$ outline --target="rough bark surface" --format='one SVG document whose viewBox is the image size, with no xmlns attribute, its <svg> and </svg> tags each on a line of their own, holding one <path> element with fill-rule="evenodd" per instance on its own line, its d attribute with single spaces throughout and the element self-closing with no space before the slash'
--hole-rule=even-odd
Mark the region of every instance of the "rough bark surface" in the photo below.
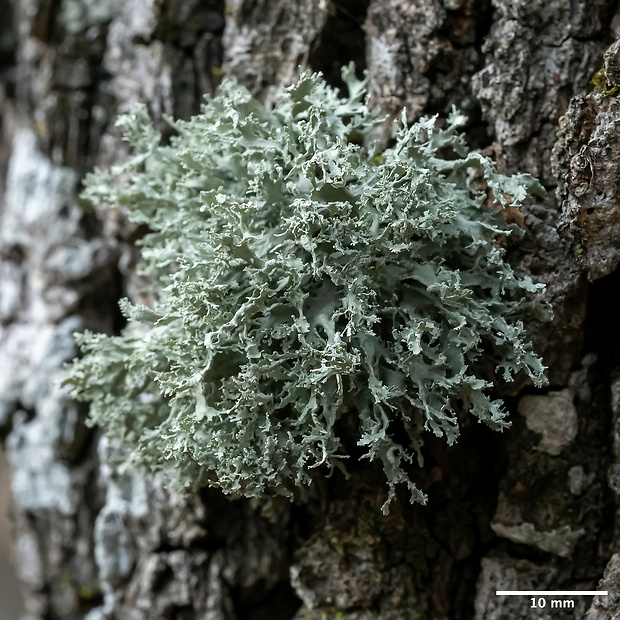
<svg viewBox="0 0 620 620">
<path fill-rule="evenodd" d="M 617 0 L 311 0 L 12 0 L 0 0 L 0 217 L 0 430 L 12 467 L 16 562 L 24 588 L 27 620 L 145 620 L 171 618 L 194 620 L 414 620 L 531 618 L 530 598 L 495 596 L 495 589 L 595 589 L 600 580 L 611 596 L 576 600 L 574 609 L 538 609 L 537 618 L 615 619 L 620 613 L 619 562 L 620 545 L 620 333 L 610 300 L 620 277 L 620 159 L 617 42 L 605 57 L 604 88 L 594 93 L 589 81 L 604 63 L 604 52 L 620 35 L 620 9 Z M 57 386 L 63 363 L 75 354 L 72 332 L 87 327 L 112 333 L 122 327 L 115 301 L 122 295 L 139 298 L 134 242 L 144 233 L 116 213 L 102 220 L 84 210 L 77 197 L 81 176 L 95 165 L 108 166 L 126 152 L 112 121 L 137 101 L 145 101 L 158 123 L 164 113 L 187 118 L 198 110 L 203 92 L 214 92 L 221 75 L 234 75 L 269 103 L 277 86 L 292 81 L 300 64 L 322 72 L 337 86 L 340 66 L 352 60 L 369 71 L 372 104 L 391 116 L 404 106 L 410 119 L 426 113 L 445 115 L 453 104 L 468 112 L 470 143 L 493 155 L 502 171 L 529 171 L 544 182 L 549 194 L 515 215 L 527 235 L 509 249 L 515 266 L 546 284 L 554 318 L 530 326 L 532 335 L 549 368 L 549 387 L 540 392 L 523 383 L 504 390 L 514 426 L 500 436 L 470 423 L 453 449 L 430 438 L 418 480 L 430 497 L 426 508 L 396 502 L 387 518 L 379 512 L 385 493 L 380 472 L 361 465 L 348 481 L 336 475 L 316 485 L 304 503 L 231 501 L 207 489 L 185 504 L 167 489 L 161 477 L 116 470 L 105 436 L 85 426 L 86 409 L 71 402 Z"/>
<path fill-rule="evenodd" d="M 591 281 L 614 273 L 620 261 L 620 245 L 609 241 L 620 236 L 620 198 L 617 180 L 620 175 L 620 140 L 617 134 L 617 127 L 620 116 L 620 101 L 615 97 L 597 93 L 574 97 L 564 118 L 560 137 L 554 151 L 555 161 L 560 182 L 559 193 L 563 200 L 562 223 L 574 233 L 578 244 L 577 253 Z"/>
</svg>

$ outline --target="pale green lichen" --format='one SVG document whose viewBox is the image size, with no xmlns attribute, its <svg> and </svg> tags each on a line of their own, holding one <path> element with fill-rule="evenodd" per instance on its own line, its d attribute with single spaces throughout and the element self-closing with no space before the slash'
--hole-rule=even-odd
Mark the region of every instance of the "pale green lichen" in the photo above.
<svg viewBox="0 0 620 620">
<path fill-rule="evenodd" d="M 60 22 L 68 33 L 75 34 L 90 26 L 106 22 L 111 20 L 113 16 L 113 5 L 112 0 L 63 0 L 59 17 Z"/>
<path fill-rule="evenodd" d="M 469 412 L 495 429 L 507 425 L 502 403 L 488 396 L 495 373 L 507 381 L 523 370 L 538 384 L 543 382 L 543 365 L 526 341 L 520 315 L 540 297 L 542 286 L 516 276 L 495 239 L 514 230 L 503 218 L 501 206 L 520 204 L 530 191 L 542 191 L 530 175 L 502 176 L 488 159 L 467 149 L 459 129 L 464 117 L 453 111 L 444 130 L 427 118 L 408 128 L 403 115 L 394 145 L 379 153 L 367 138 L 380 121 L 367 109 L 365 87 L 348 67 L 342 72 L 350 94 L 343 100 L 316 75 L 304 74 L 296 84 L 282 91 L 276 109 L 268 110 L 235 81 L 223 81 L 219 97 L 208 98 L 201 114 L 186 122 L 168 119 L 177 134 L 163 147 L 143 105 L 118 120 L 138 154 L 122 166 L 87 177 L 85 195 L 92 203 L 124 206 L 131 221 L 148 225 L 151 231 L 142 241 L 143 273 L 150 277 L 153 308 L 121 303 L 129 322 L 120 337 L 86 332 L 77 337 L 84 357 L 69 366 L 67 382 L 76 398 L 91 402 L 91 421 L 102 426 L 127 455 L 127 461 L 165 470 L 182 486 L 215 485 L 230 493 L 252 496 L 275 493 L 291 496 L 296 485 L 310 484 L 313 470 L 332 468 L 346 458 L 342 433 L 353 433 L 365 458 L 382 462 L 391 500 L 399 483 L 408 486 L 413 501 L 426 499 L 410 478 L 410 465 L 419 455 L 425 430 L 454 441 L 458 434 L 457 412 Z"/>
</svg>

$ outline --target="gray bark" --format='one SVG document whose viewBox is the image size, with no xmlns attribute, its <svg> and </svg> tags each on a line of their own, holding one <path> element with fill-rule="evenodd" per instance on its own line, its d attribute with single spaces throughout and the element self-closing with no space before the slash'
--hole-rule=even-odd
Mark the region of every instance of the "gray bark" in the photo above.
<svg viewBox="0 0 620 620">
<path fill-rule="evenodd" d="M 612 619 L 620 614 L 619 562 L 620 492 L 620 335 L 610 299 L 618 285 L 619 107 L 617 95 L 592 91 L 589 81 L 602 65 L 604 52 L 620 34 L 620 9 L 616 0 L 311 0 L 105 0 L 1 0 L 0 55 L 0 433 L 11 463 L 15 552 L 29 620 L 278 619 L 413 620 L 531 618 L 529 597 L 495 597 L 495 589 L 595 589 L 600 579 L 610 598 L 581 599 L 561 617 Z M 276 87 L 293 81 L 299 63 L 321 71 L 337 86 L 339 67 L 352 59 L 369 70 L 372 105 L 391 115 L 404 106 L 411 120 L 426 112 L 445 115 L 453 104 L 467 111 L 469 142 L 493 156 L 502 171 L 529 171 L 543 181 L 549 194 L 513 214 L 527 233 L 509 252 L 516 267 L 545 283 L 555 316 L 529 327 L 549 369 L 549 388 L 539 392 L 522 382 L 504 393 L 514 426 L 500 436 L 474 424 L 465 427 L 456 447 L 429 439 L 418 481 L 429 494 L 429 506 L 409 506 L 404 497 L 383 517 L 384 483 L 373 467 L 359 465 L 348 482 L 337 475 L 317 485 L 304 503 L 232 501 L 206 489 L 185 505 L 166 486 L 162 477 L 119 471 L 109 462 L 112 450 L 100 431 L 85 427 L 85 409 L 70 401 L 58 387 L 63 362 L 75 355 L 72 332 L 86 327 L 109 332 L 119 330 L 118 296 L 140 297 L 134 243 L 143 233 L 116 212 L 101 219 L 84 211 L 77 197 L 81 176 L 95 165 L 110 166 L 126 152 L 112 121 L 137 101 L 145 101 L 156 120 L 164 113 L 187 118 L 198 110 L 202 93 L 214 91 L 221 75 L 234 75 L 269 104 Z M 605 58 L 609 87 L 613 86 L 617 45 Z M 537 611 L 539 619 L 559 617 L 557 610 Z"/>
</svg>

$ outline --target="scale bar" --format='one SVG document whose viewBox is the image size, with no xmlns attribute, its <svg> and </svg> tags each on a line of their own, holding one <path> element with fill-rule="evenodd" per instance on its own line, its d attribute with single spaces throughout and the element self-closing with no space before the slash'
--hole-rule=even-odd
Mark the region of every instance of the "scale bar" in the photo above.
<svg viewBox="0 0 620 620">
<path fill-rule="evenodd" d="M 516 596 L 517 595 L 542 595 L 565 596 L 594 596 L 598 595 L 607 596 L 609 591 L 581 591 L 583 590 L 575 591 L 534 591 L 496 591 L 496 595 Z"/>
</svg>

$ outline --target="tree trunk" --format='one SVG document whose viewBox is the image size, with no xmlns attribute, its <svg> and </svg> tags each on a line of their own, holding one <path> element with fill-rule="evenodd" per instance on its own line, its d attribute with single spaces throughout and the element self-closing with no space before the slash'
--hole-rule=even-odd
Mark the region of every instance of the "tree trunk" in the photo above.
<svg viewBox="0 0 620 620">
<path fill-rule="evenodd" d="M 589 82 L 603 64 L 605 51 L 620 35 L 620 5 L 615 0 L 0 0 L 0 345 L 0 430 L 11 465 L 16 566 L 24 589 L 27 620 L 147 620 L 173 618 L 192 620 L 400 620 L 565 618 L 612 619 L 620 615 L 620 501 L 620 333 L 612 296 L 620 284 L 620 102 L 614 91 L 620 69 L 617 44 L 606 54 L 602 89 L 595 91 Z M 165 113 L 186 119 L 199 110 L 202 93 L 213 93 L 222 75 L 236 77 L 269 104 L 278 85 L 291 83 L 300 64 L 320 71 L 338 87 L 341 66 L 352 60 L 369 71 L 372 105 L 391 116 L 405 106 L 410 121 L 425 113 L 445 116 L 453 104 L 467 112 L 469 144 L 492 155 L 501 171 L 527 171 L 542 180 L 549 193 L 523 208 L 524 239 L 511 249 L 512 264 L 546 285 L 554 317 L 529 326 L 536 350 L 544 355 L 550 385 L 540 391 L 523 382 L 502 394 L 511 413 L 512 427 L 501 435 L 469 423 L 453 448 L 429 438 L 418 480 L 429 496 L 428 506 L 409 505 L 403 495 L 383 517 L 384 483 L 374 466 L 360 466 L 348 481 L 335 474 L 297 504 L 230 500 L 211 488 L 196 495 L 187 506 L 167 488 L 162 477 L 120 472 L 108 461 L 112 450 L 101 432 L 85 427 L 86 409 L 69 400 L 58 386 L 64 363 L 75 355 L 72 333 L 85 327 L 111 333 L 121 328 L 118 297 L 140 298 L 134 242 L 144 233 L 116 213 L 101 219 L 83 209 L 77 196 L 82 176 L 96 165 L 110 166 L 127 152 L 113 120 L 137 101 L 145 101 L 156 120 Z M 609 597 L 572 596 L 573 606 L 532 608 L 531 596 L 496 596 L 496 590 L 595 590 L 600 580 Z"/>
</svg>

